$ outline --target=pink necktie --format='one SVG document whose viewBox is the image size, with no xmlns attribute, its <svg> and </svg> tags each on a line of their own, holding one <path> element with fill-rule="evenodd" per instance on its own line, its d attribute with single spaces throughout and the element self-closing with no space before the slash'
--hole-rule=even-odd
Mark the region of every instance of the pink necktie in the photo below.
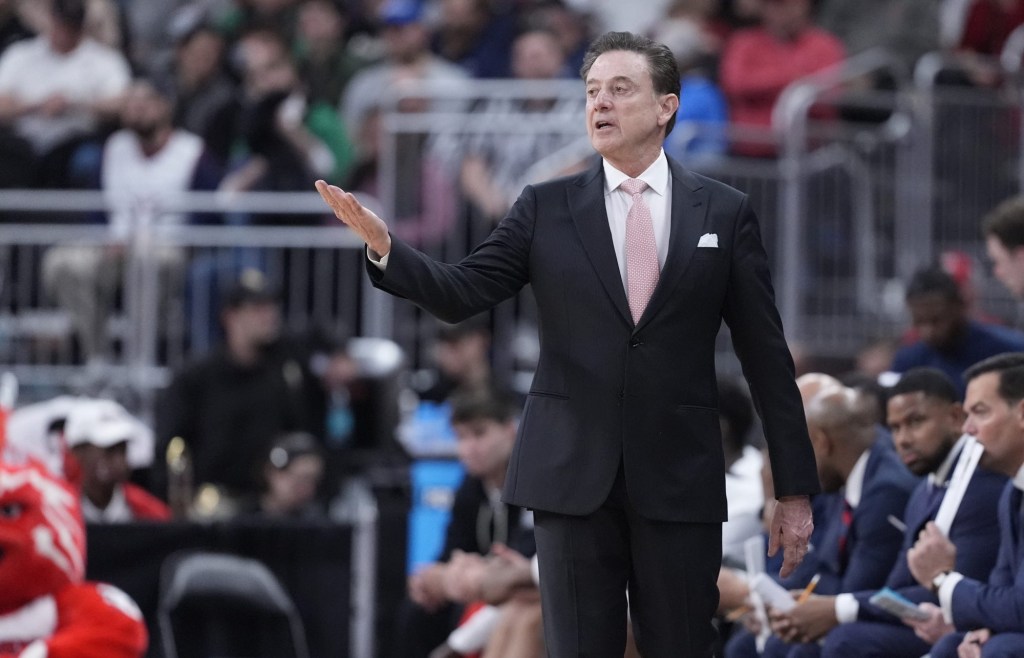
<svg viewBox="0 0 1024 658">
<path fill-rule="evenodd" d="M 647 182 L 637 179 L 628 179 L 620 184 L 620 188 L 632 195 L 632 204 L 628 212 L 626 223 L 626 274 L 629 304 L 634 323 L 638 322 L 657 284 L 660 272 L 651 212 L 641 193 L 648 187 Z"/>
</svg>

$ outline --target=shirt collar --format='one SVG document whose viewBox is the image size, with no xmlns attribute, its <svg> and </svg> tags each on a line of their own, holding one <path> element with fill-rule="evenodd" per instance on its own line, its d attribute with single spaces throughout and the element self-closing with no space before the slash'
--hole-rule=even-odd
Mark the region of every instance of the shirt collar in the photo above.
<svg viewBox="0 0 1024 658">
<path fill-rule="evenodd" d="M 1013 486 L 1019 489 L 1024 490 L 1024 465 L 1022 465 L 1015 475 L 1012 480 Z"/>
<path fill-rule="evenodd" d="M 967 435 L 962 435 L 952 448 L 944 460 L 934 472 L 928 475 L 928 481 L 933 486 L 944 486 L 947 480 L 954 462 L 960 454 L 967 440 Z"/>
<path fill-rule="evenodd" d="M 859 504 L 861 500 L 863 488 L 863 484 L 866 472 L 866 466 L 869 456 L 870 450 L 865 450 L 857 460 L 846 481 L 844 497 L 849 504 L 851 508 L 856 508 Z"/>
<path fill-rule="evenodd" d="M 667 189 L 669 172 L 667 159 L 663 148 L 654 162 L 642 173 L 637 178 L 646 182 L 651 190 L 661 196 L 665 196 Z M 631 178 L 631 177 L 618 170 L 605 159 L 603 163 L 605 178 L 605 191 L 606 195 L 617 189 L 622 182 Z"/>
</svg>

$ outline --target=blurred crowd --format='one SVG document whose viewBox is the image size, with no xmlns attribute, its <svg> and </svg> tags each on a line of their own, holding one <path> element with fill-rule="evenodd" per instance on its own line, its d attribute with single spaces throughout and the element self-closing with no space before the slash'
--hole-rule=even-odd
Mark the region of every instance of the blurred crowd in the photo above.
<svg viewBox="0 0 1024 658">
<path fill-rule="evenodd" d="M 393 106 L 402 86 L 418 82 L 437 86 L 484 79 L 558 80 L 576 78 L 585 48 L 594 35 L 613 28 L 648 33 L 673 48 L 684 76 L 678 120 L 690 127 L 673 135 L 669 152 L 691 157 L 727 152 L 770 156 L 773 150 L 754 139 L 729 143 L 714 127 L 728 122 L 742 130 L 767 128 L 773 104 L 786 84 L 876 46 L 888 49 L 908 72 L 926 52 L 946 50 L 963 62 L 963 83 L 984 86 L 999 84 L 999 69 L 990 58 L 999 55 L 1010 32 L 1024 21 L 1024 6 L 1012 0 L 855 2 L 851 0 L 656 0 L 629 9 L 609 0 L 158 0 L 51 0 L 47 2 L 0 1 L 0 187 L 92 187 L 112 181 L 121 186 L 144 185 L 153 189 L 308 190 L 314 178 L 325 178 L 348 189 L 375 192 L 381 111 Z M 459 175 L 459 187 L 488 217 L 502 214 L 509 192 L 501 188 L 517 167 L 530 162 L 531 147 L 487 144 L 463 144 L 468 156 Z M 406 96 L 396 106 L 414 112 L 422 102 Z M 561 108 L 539 102 L 528 111 L 559 112 Z M 478 107 L 499 122 L 504 107 Z M 886 86 L 880 78 L 863 84 Z"/>
</svg>

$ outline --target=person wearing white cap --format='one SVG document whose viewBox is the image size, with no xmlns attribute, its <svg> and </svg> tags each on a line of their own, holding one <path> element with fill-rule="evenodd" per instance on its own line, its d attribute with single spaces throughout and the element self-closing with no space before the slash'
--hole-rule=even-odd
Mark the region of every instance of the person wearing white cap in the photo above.
<svg viewBox="0 0 1024 658">
<path fill-rule="evenodd" d="M 171 518 L 170 508 L 140 487 L 129 482 L 130 471 L 127 456 L 129 442 L 136 440 L 143 428 L 140 422 L 132 416 L 118 403 L 110 400 L 93 400 L 75 405 L 69 412 L 65 426 L 65 443 L 80 467 L 78 477 L 82 499 L 82 511 L 86 521 L 97 523 L 126 522 L 138 520 L 164 521 Z"/>
</svg>

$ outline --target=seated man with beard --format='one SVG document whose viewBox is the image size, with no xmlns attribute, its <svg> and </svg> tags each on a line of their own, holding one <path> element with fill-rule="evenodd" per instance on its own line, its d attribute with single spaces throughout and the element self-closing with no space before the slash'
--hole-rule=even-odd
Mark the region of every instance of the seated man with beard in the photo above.
<svg viewBox="0 0 1024 658">
<path fill-rule="evenodd" d="M 62 245 L 49 250 L 43 260 L 43 282 L 46 293 L 71 314 L 83 359 L 100 362 L 111 357 L 111 342 L 106 333 L 106 322 L 113 309 L 124 278 L 128 246 L 143 219 L 140 207 L 154 213 L 150 220 L 159 225 L 175 225 L 207 221 L 180 213 L 160 213 L 161 201 L 181 192 L 216 189 L 221 172 L 200 137 L 175 127 L 172 122 L 173 102 L 169 95 L 147 80 L 135 80 L 128 91 L 120 115 L 122 129 L 112 134 L 104 145 L 98 184 L 107 197 L 112 209 L 107 218 L 113 240 L 107 245 Z M 183 266 L 183 253 L 177 248 L 164 247 L 155 252 L 164 284 Z"/>
</svg>

